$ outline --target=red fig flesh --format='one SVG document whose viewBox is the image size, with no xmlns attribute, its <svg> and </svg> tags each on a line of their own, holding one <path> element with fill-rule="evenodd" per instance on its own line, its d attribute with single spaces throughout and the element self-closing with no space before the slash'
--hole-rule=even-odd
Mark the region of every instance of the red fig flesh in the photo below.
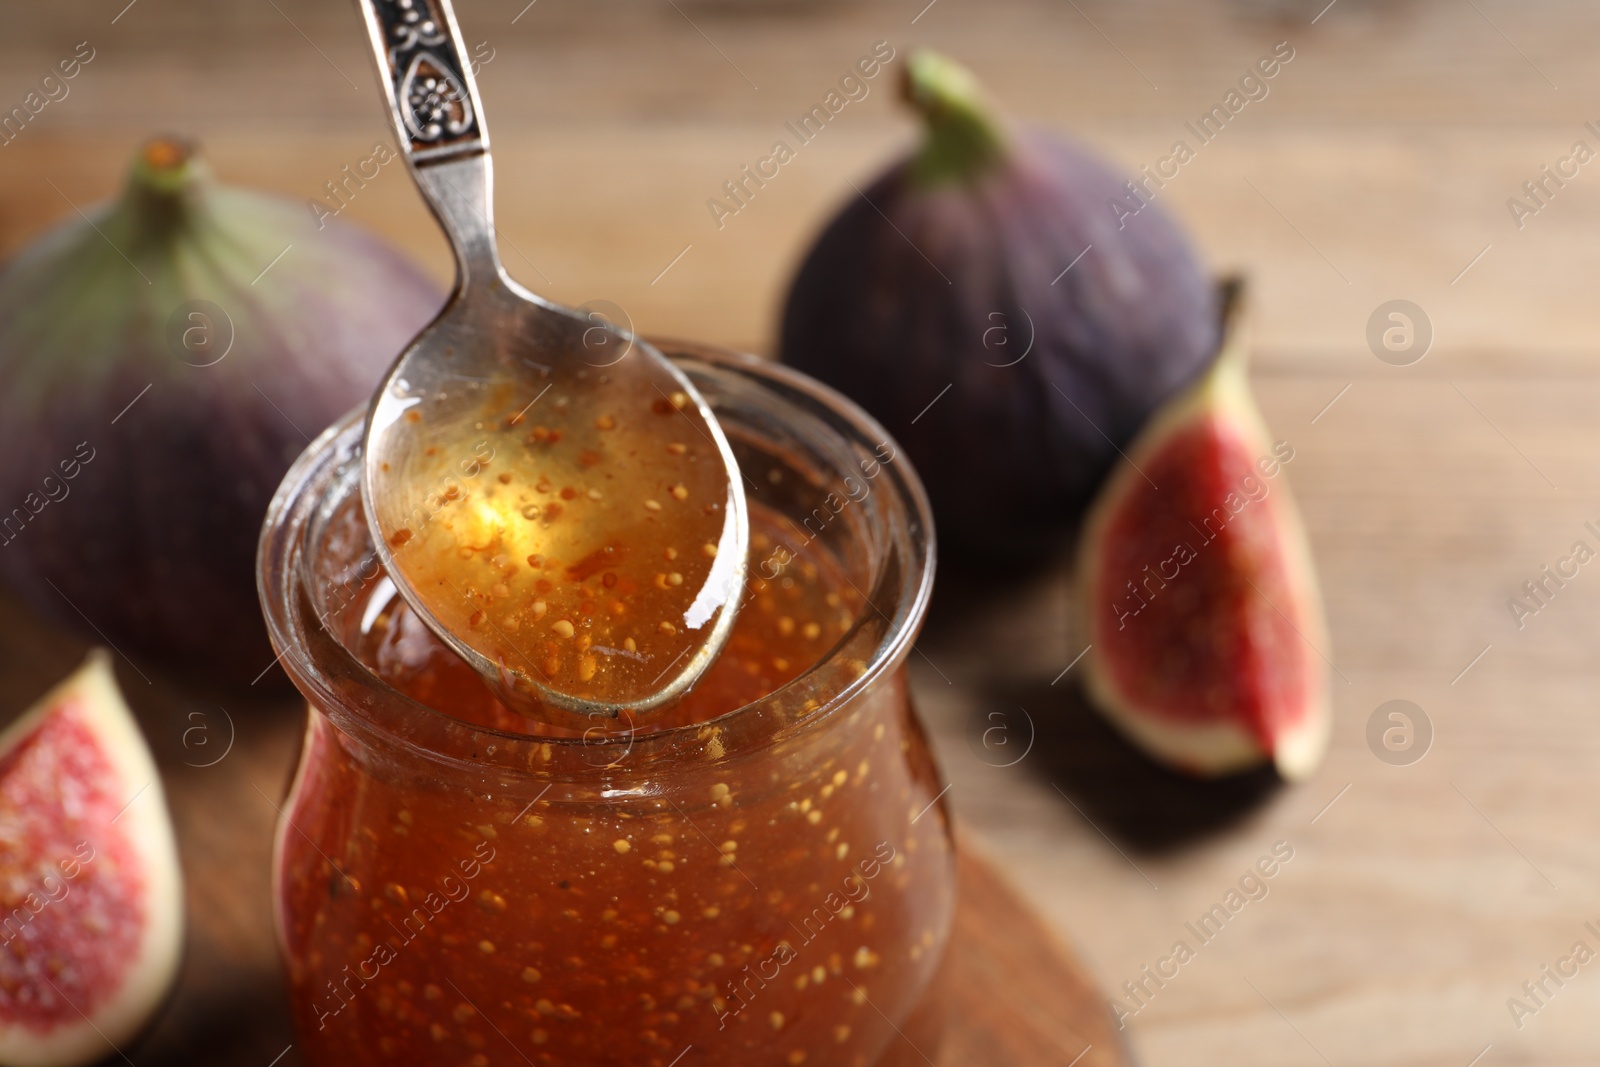
<svg viewBox="0 0 1600 1067">
<path fill-rule="evenodd" d="M 1250 393 L 1244 366 L 1244 337 L 1236 306 L 1221 354 L 1205 377 L 1159 413 L 1140 435 L 1090 511 L 1081 548 L 1080 572 L 1088 631 L 1087 682 L 1092 700 L 1111 721 L 1155 758 L 1200 776 L 1218 776 L 1271 761 L 1285 778 L 1300 779 L 1314 771 L 1325 749 L 1329 726 L 1326 628 L 1307 538 L 1281 469 L 1294 455 L 1287 442 L 1272 443 Z"/>
<path fill-rule="evenodd" d="M 0 735 L 0 1029 L 0 1062 L 13 1067 L 74 1067 L 104 1059 L 137 1033 L 162 1002 L 175 976 L 182 939 L 182 893 L 173 833 L 154 762 L 115 684 L 105 653 L 100 652 Z"/>
</svg>

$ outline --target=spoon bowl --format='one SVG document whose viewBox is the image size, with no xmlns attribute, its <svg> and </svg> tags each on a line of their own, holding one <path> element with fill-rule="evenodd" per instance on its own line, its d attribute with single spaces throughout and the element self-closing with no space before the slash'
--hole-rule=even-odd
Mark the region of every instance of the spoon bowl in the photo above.
<svg viewBox="0 0 1600 1067">
<path fill-rule="evenodd" d="M 416 183 L 451 241 L 458 267 L 455 289 L 441 313 L 400 355 L 373 399 L 365 429 L 362 496 L 373 539 L 396 590 L 429 628 L 479 672 L 508 706 L 550 724 L 578 729 L 627 710 L 646 712 L 683 695 L 717 656 L 733 624 L 744 580 L 749 534 L 743 486 L 733 454 L 711 410 L 686 376 L 656 349 L 602 318 L 554 305 L 510 279 L 498 255 L 492 208 L 492 165 L 479 102 L 448 0 L 361 0 L 395 125 Z"/>
</svg>

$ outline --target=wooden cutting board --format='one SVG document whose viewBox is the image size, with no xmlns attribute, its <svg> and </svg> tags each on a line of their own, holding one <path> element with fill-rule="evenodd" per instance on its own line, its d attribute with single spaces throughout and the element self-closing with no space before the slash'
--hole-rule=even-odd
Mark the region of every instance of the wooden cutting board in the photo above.
<svg viewBox="0 0 1600 1067">
<path fill-rule="evenodd" d="M 269 878 L 272 831 L 296 752 L 304 716 L 297 698 L 281 691 L 242 704 L 237 694 L 210 699 L 177 689 L 153 672 L 143 674 L 119 657 L 118 676 L 160 764 L 179 838 L 188 898 L 189 933 L 184 970 L 173 1001 L 148 1034 L 119 1051 L 138 1067 L 203 1064 L 224 1067 L 290 1067 L 298 1062 L 272 930 Z M 960 857 L 960 900 L 949 979 L 948 1032 L 939 1067 L 1123 1067 L 1130 1062 L 1107 1011 L 1107 1002 L 1078 963 L 968 842 Z M 0 721 L 7 721 L 81 661 L 84 645 L 40 625 L 14 604 L 0 597 Z M 124 1060 L 108 1048 L 108 1063 Z"/>
<path fill-rule="evenodd" d="M 1104 996 L 1065 945 L 1040 921 L 995 868 L 967 842 L 960 853 L 960 892 L 950 976 L 951 1004 L 941 1065 L 972 1067 L 1127 1067 L 1134 1062 L 1114 1025 Z"/>
</svg>

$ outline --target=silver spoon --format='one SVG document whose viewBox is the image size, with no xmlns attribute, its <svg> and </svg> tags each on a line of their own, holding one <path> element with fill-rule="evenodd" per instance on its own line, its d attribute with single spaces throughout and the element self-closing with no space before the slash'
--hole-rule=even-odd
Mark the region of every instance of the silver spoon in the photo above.
<svg viewBox="0 0 1600 1067">
<path fill-rule="evenodd" d="M 744 581 L 749 532 L 744 494 L 733 453 L 703 396 L 659 351 L 611 324 L 541 299 L 511 280 L 500 263 L 492 220 L 491 161 L 479 97 L 449 0 L 361 0 L 396 132 L 414 179 L 452 244 L 458 265 L 455 290 L 440 315 L 399 356 L 372 402 L 366 425 L 362 496 L 371 532 L 390 577 L 412 611 L 483 676 L 503 702 L 532 717 L 577 729 L 628 710 L 647 711 L 683 695 L 716 657 L 731 628 Z"/>
</svg>

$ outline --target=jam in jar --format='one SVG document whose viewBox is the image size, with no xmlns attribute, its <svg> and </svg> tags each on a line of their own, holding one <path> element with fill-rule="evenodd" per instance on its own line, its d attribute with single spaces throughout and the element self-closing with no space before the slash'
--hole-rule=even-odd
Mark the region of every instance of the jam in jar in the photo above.
<svg viewBox="0 0 1600 1067">
<path fill-rule="evenodd" d="M 675 704 L 580 733 L 537 724 L 509 710 L 396 599 L 368 540 L 359 497 L 359 421 L 349 418 L 323 435 L 290 471 L 267 519 L 259 568 L 266 613 L 284 665 L 310 703 L 304 750 L 277 835 L 274 896 L 302 1054 L 314 1065 L 425 1064 L 886 1067 L 935 1061 L 938 1043 L 938 976 L 951 930 L 955 883 L 951 835 L 936 771 L 909 701 L 904 666 L 931 591 L 933 554 L 926 504 L 916 479 L 883 431 L 841 397 L 791 372 L 743 357 L 667 345 L 715 409 L 747 479 L 752 534 L 748 586 L 726 648 L 693 690 Z"/>
</svg>

